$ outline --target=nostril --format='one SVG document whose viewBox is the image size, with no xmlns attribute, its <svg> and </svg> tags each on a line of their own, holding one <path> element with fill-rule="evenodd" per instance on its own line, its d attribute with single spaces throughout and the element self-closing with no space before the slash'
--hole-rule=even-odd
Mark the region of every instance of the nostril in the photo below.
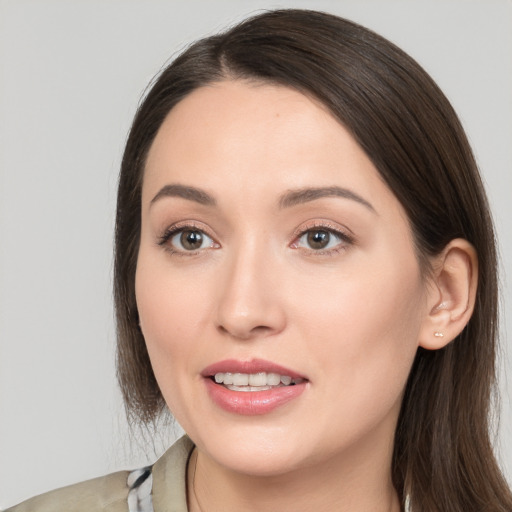
<svg viewBox="0 0 512 512">
<path fill-rule="evenodd" d="M 218 328 L 221 333 L 241 340 L 247 340 L 258 337 L 263 337 L 271 334 L 275 330 L 268 326 L 262 325 L 246 329 L 241 326 L 234 326 L 234 325 L 227 327 L 223 325 L 219 325 Z"/>
</svg>

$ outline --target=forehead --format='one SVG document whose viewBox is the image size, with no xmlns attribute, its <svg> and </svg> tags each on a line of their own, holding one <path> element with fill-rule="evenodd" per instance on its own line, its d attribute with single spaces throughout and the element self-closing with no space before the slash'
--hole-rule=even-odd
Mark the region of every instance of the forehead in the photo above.
<svg viewBox="0 0 512 512">
<path fill-rule="evenodd" d="M 169 156 L 198 158 L 210 151 L 215 145 L 215 154 L 229 153 L 232 159 L 234 150 L 242 147 L 247 152 L 252 145 L 252 150 L 248 157 L 257 152 L 261 154 L 261 148 L 256 148 L 257 144 L 264 145 L 268 153 L 278 142 L 283 151 L 292 148 L 306 154 L 311 147 L 320 141 L 325 145 L 328 141 L 328 124 L 338 130 L 342 127 L 320 103 L 291 88 L 272 84 L 236 80 L 232 81 L 228 80 L 208 85 L 195 90 L 187 96 L 173 108 L 164 121 L 151 148 L 148 161 L 151 165 L 158 156 Z M 195 151 L 192 155 L 188 150 L 191 143 L 196 143 Z M 179 150 L 186 147 L 188 152 Z"/>
<path fill-rule="evenodd" d="M 148 154 L 142 195 L 156 194 L 159 188 L 172 182 L 198 186 L 213 193 L 246 195 L 250 192 L 268 194 L 270 188 L 278 193 L 284 189 L 317 186 L 346 186 L 356 189 L 359 194 L 371 197 L 378 202 L 379 196 L 391 194 L 370 160 L 343 125 L 319 102 L 293 89 L 284 86 L 243 81 L 226 81 L 199 88 L 186 97 L 171 110 L 161 127 Z"/>
</svg>

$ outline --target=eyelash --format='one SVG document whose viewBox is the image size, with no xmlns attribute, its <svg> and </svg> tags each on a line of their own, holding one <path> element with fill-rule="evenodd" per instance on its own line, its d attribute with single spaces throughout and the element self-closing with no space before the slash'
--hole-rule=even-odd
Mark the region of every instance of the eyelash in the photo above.
<svg viewBox="0 0 512 512">
<path fill-rule="evenodd" d="M 347 233 L 346 231 L 334 226 L 328 222 L 323 222 L 315 221 L 313 224 L 298 230 L 294 233 L 294 240 L 291 245 L 294 249 L 303 250 L 315 256 L 327 256 L 334 255 L 343 251 L 347 250 L 347 246 L 353 245 L 356 241 L 353 235 Z M 333 248 L 322 250 L 321 249 L 317 250 L 310 248 L 301 247 L 297 245 L 301 238 L 305 235 L 311 232 L 314 232 L 323 231 L 338 238 L 340 242 Z"/>
<path fill-rule="evenodd" d="M 206 230 L 204 226 L 200 226 L 192 222 L 187 222 L 185 223 L 179 223 L 168 228 L 165 231 L 159 238 L 157 243 L 168 252 L 172 255 L 183 256 L 193 256 L 199 253 L 205 249 L 200 249 L 193 251 L 184 251 L 176 249 L 170 244 L 168 242 L 176 235 L 184 231 L 196 231 L 204 234 L 209 238 L 213 240 L 215 245 L 218 246 L 220 245 L 215 241 L 213 236 Z"/>
<path fill-rule="evenodd" d="M 337 227 L 332 226 L 329 222 L 314 222 L 314 224 L 298 230 L 293 234 L 293 242 L 289 245 L 294 249 L 305 251 L 315 256 L 327 256 L 336 254 L 347 249 L 347 246 L 355 243 L 355 238 L 351 235 Z M 213 241 L 217 247 L 209 247 L 216 248 L 220 247 L 211 234 L 204 227 L 191 222 L 180 223 L 170 227 L 159 237 L 157 244 L 173 255 L 182 256 L 195 256 L 206 249 L 200 249 L 193 251 L 185 251 L 173 248 L 168 242 L 176 235 L 184 231 L 197 231 L 204 234 Z M 302 237 L 307 234 L 316 231 L 324 231 L 338 238 L 340 242 L 335 247 L 324 250 L 316 250 L 311 248 L 301 247 L 297 245 Z"/>
</svg>

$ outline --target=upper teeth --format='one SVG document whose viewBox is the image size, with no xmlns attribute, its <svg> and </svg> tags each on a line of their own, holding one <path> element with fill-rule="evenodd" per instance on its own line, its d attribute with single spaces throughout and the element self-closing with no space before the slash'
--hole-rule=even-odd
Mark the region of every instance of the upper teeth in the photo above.
<svg viewBox="0 0 512 512">
<path fill-rule="evenodd" d="M 261 386 L 276 386 L 280 384 L 289 385 L 293 382 L 291 376 L 280 375 L 276 373 L 271 373 L 261 372 L 252 374 L 240 373 L 228 373 L 217 373 L 214 377 L 216 383 L 228 385 L 243 386 L 252 386 L 256 387 Z"/>
</svg>

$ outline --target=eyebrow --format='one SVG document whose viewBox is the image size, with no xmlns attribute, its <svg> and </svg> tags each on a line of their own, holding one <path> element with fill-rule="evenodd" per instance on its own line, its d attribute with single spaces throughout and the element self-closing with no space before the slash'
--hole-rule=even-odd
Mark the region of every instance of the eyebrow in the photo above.
<svg viewBox="0 0 512 512">
<path fill-rule="evenodd" d="M 305 203 L 328 197 L 340 197 L 346 199 L 352 200 L 364 206 L 372 212 L 377 213 L 372 204 L 354 192 L 348 189 L 336 186 L 320 187 L 298 189 L 290 190 L 280 197 L 279 204 L 279 208 L 288 208 Z M 157 201 L 165 197 L 177 197 L 196 202 L 202 205 L 209 206 L 215 206 L 217 203 L 214 197 L 213 197 L 203 190 L 195 187 L 177 184 L 164 185 L 151 201 L 151 205 Z"/>
<path fill-rule="evenodd" d="M 364 206 L 374 213 L 377 213 L 372 204 L 354 192 L 348 189 L 336 186 L 332 186 L 326 187 L 307 188 L 292 190 L 285 193 L 281 198 L 278 205 L 282 208 L 287 208 L 319 199 L 329 197 L 340 197 L 346 199 L 352 200 Z"/>
<path fill-rule="evenodd" d="M 157 201 L 165 197 L 177 197 L 196 202 L 202 205 L 209 206 L 216 206 L 216 200 L 203 190 L 194 187 L 176 184 L 170 184 L 165 186 L 155 195 L 151 201 L 151 205 Z"/>
</svg>

